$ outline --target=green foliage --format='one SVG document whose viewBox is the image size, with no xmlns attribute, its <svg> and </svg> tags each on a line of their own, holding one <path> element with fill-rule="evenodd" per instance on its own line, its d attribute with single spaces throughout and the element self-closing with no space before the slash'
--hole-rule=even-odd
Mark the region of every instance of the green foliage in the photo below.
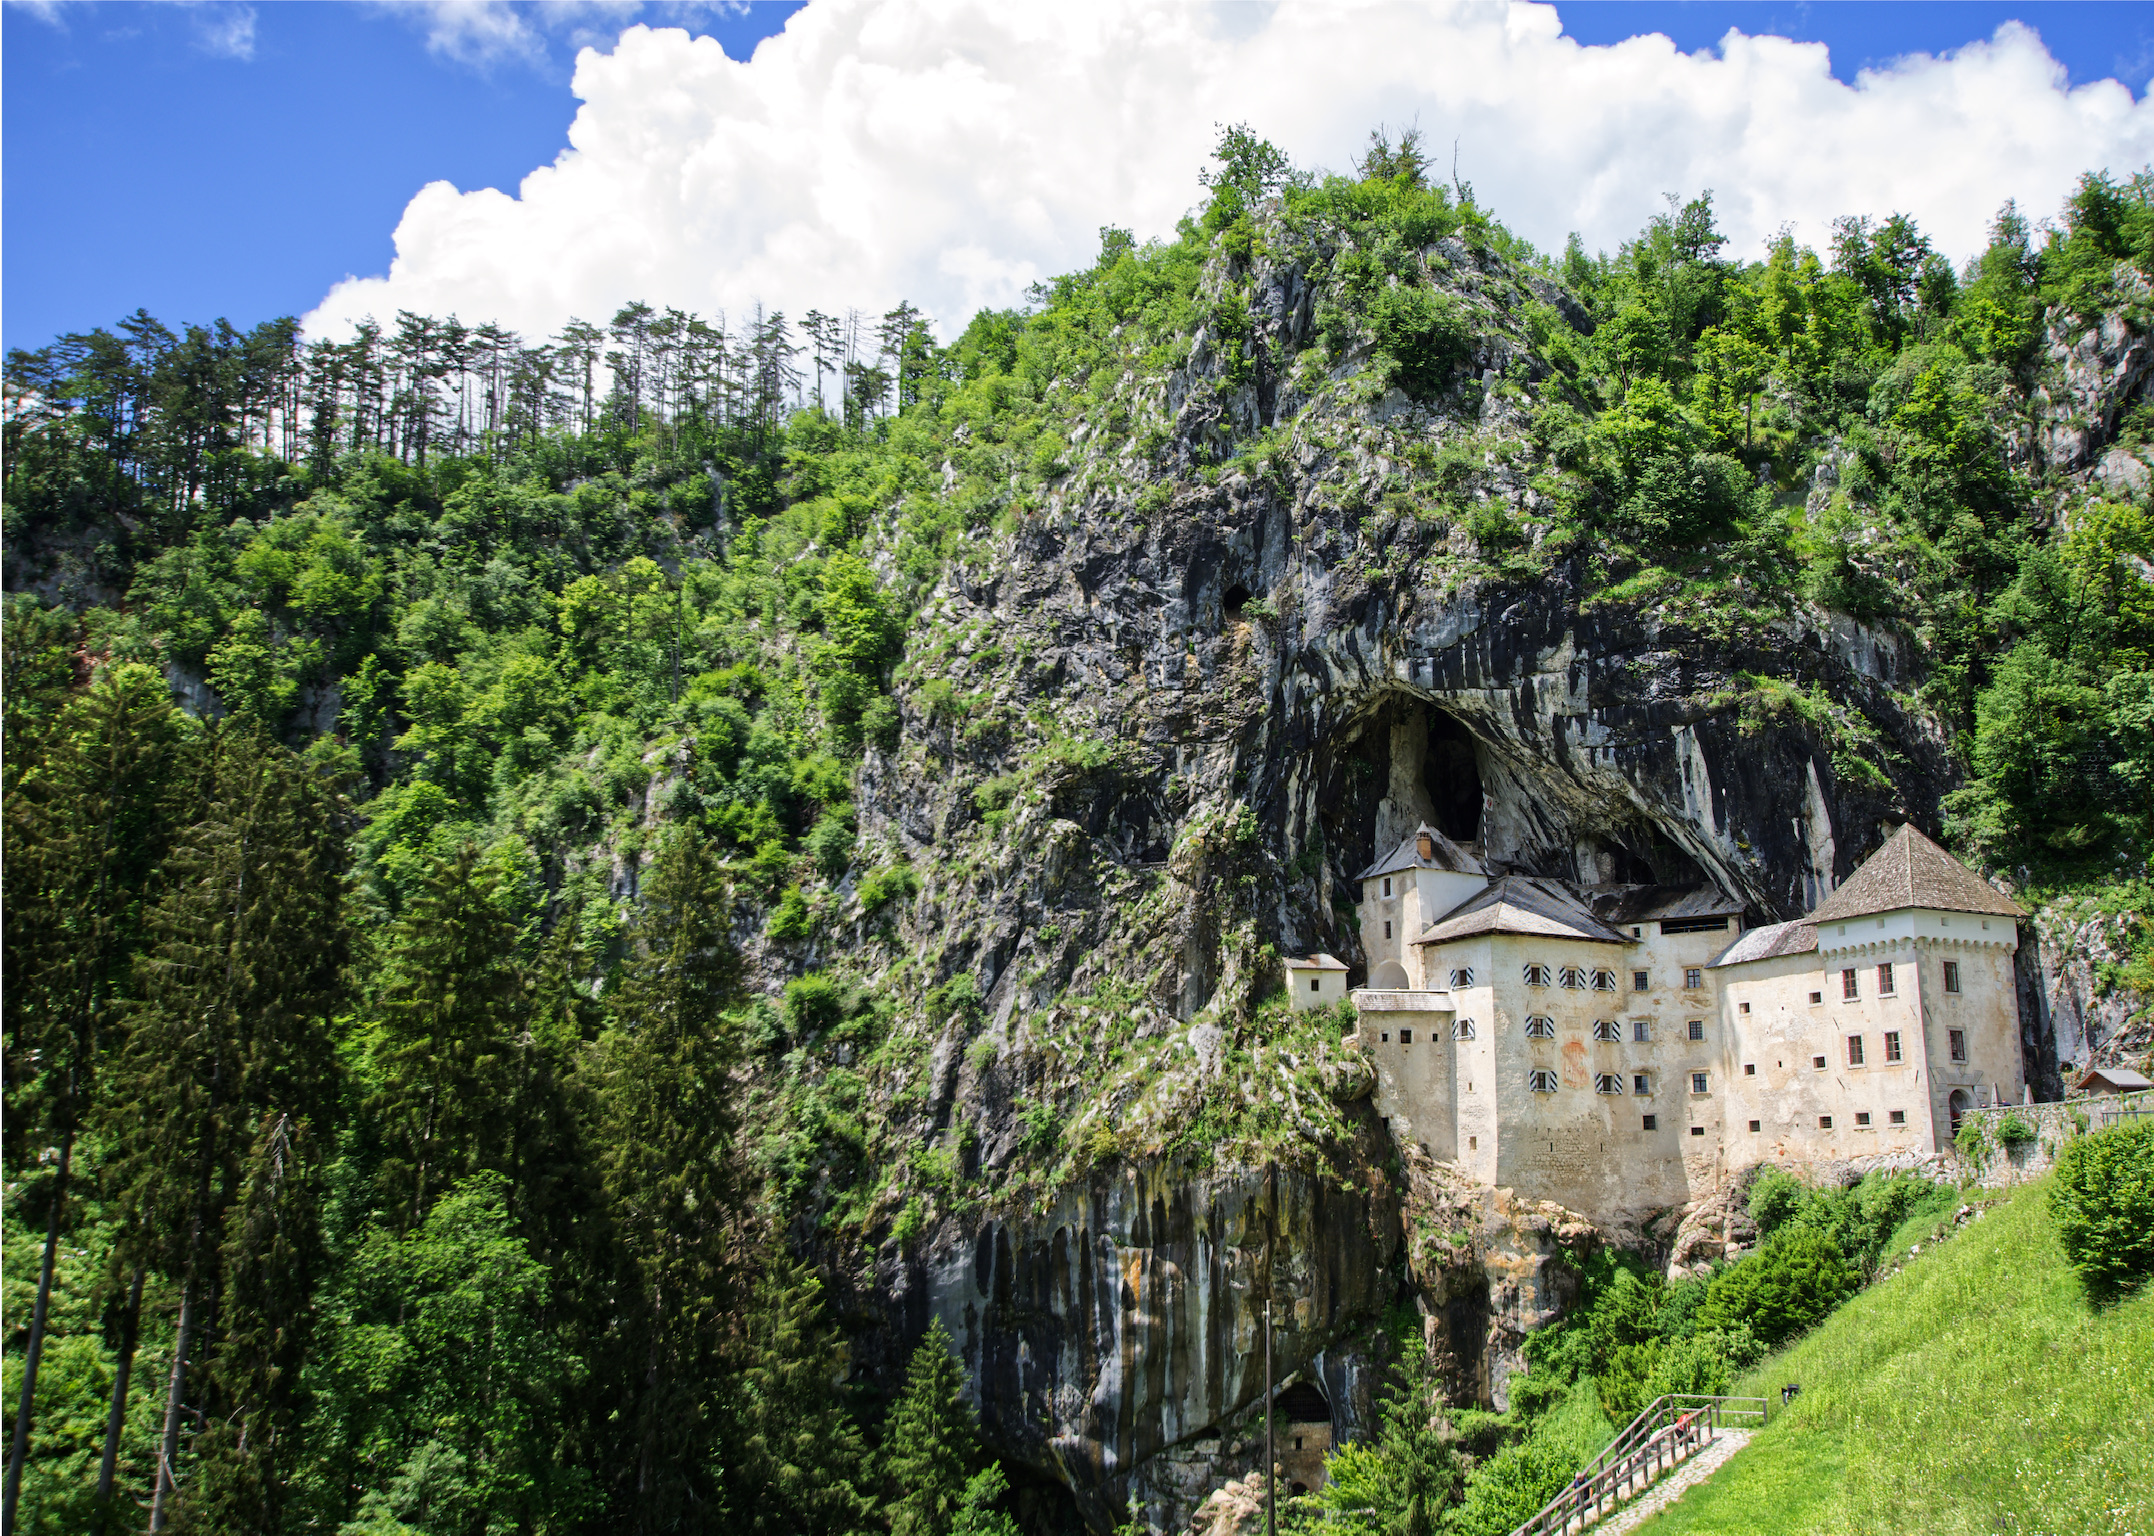
<svg viewBox="0 0 2154 1536">
<path fill-rule="evenodd" d="M 1446 1434 L 1443 1390 L 1418 1336 L 1408 1339 L 1391 1383 L 1379 1402 L 1376 1435 L 1335 1449 L 1326 1459 L 1326 1486 L 1309 1501 L 1324 1515 L 1322 1529 L 1377 1536 L 1433 1536 L 1456 1493 L 1460 1474 Z"/>
<path fill-rule="evenodd" d="M 1443 1527 L 1454 1536 L 1503 1536 L 1530 1517 L 1569 1482 L 1581 1466 L 1601 1450 L 1613 1433 L 1590 1380 L 1571 1385 L 1527 1436 L 1504 1446 L 1480 1465 L 1466 1483 L 1463 1498 Z"/>
<path fill-rule="evenodd" d="M 2111 1304 L 2142 1286 L 2154 1272 L 2154 1124 L 2133 1122 L 2069 1141 L 2059 1155 L 2049 1199 L 2050 1211 L 2064 1253 L 2096 1304 Z"/>
<path fill-rule="evenodd" d="M 978 1523 L 996 1491 L 971 1481 L 971 1471 L 979 1455 L 976 1424 L 961 1395 L 963 1380 L 952 1342 L 937 1318 L 910 1359 L 904 1392 L 892 1412 L 885 1433 L 882 1470 L 890 1489 L 889 1518 L 893 1536 L 951 1536 L 962 1513 Z"/>
<path fill-rule="evenodd" d="M 1384 289 L 1369 306 L 1373 335 L 1390 382 L 1419 399 L 1431 399 L 1447 386 L 1456 370 L 1472 355 L 1474 330 L 1460 305 L 1426 288 L 1397 286 Z"/>
<path fill-rule="evenodd" d="M 769 1257 L 759 1278 L 747 1318 L 749 1363 L 743 1372 L 729 1439 L 738 1447 L 737 1499 L 733 1502 L 743 1529 L 772 1536 L 847 1536 L 870 1528 L 875 1503 L 866 1485 L 868 1452 L 834 1385 L 842 1370 L 842 1343 L 822 1314 L 819 1281 L 780 1251 Z"/>
<path fill-rule="evenodd" d="M 1814 1325 L 1860 1286 L 1859 1273 L 1829 1234 L 1809 1227 L 1796 1227 L 1769 1238 L 1758 1250 L 1713 1278 L 1696 1318 L 1700 1330 L 1731 1332 L 1744 1326 L 1769 1348 Z"/>
</svg>

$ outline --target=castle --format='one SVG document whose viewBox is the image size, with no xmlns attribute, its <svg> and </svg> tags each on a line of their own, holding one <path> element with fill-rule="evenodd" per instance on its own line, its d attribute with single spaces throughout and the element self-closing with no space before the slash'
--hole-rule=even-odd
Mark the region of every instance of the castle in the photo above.
<svg viewBox="0 0 2154 1536">
<path fill-rule="evenodd" d="M 1477 852 L 1424 825 L 1362 873 L 1359 915 L 1369 986 L 1353 992 L 1357 1042 L 1376 1068 L 1375 1105 L 1392 1135 L 1484 1182 L 1595 1215 L 1639 1214 L 1701 1198 L 1749 1164 L 1929 1155 L 1947 1145 L 1963 1110 L 2024 1097 L 2014 963 L 2021 909 L 1909 825 L 1904 826 L 1804 919 L 1745 930 L 1742 903 L 1708 887 L 1587 884 L 1485 869 Z M 1289 966 L 1296 1006 L 1328 1004 L 1344 990 L 1344 965 L 1320 955 Z"/>
</svg>

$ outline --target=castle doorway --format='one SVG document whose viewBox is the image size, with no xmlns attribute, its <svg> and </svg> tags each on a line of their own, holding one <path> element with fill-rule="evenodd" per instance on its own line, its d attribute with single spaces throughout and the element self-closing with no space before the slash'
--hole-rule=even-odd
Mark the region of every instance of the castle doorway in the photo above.
<svg viewBox="0 0 2154 1536">
<path fill-rule="evenodd" d="M 1963 1115 L 1974 1107 L 1971 1095 L 1964 1089 L 1954 1089 L 1948 1098 L 1950 1132 L 1955 1139 L 1960 1129 Z"/>
</svg>

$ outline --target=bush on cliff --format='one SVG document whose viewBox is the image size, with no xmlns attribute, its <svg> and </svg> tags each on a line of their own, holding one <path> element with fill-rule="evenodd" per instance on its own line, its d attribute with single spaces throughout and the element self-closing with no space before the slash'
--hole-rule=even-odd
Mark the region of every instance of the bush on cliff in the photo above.
<svg viewBox="0 0 2154 1536">
<path fill-rule="evenodd" d="M 2073 1140 L 2059 1157 L 2049 1201 L 2062 1249 L 2096 1305 L 2106 1305 L 2130 1294 L 2154 1274 L 2154 1123 L 2134 1123 Z"/>
<path fill-rule="evenodd" d="M 1860 1286 L 1860 1273 L 1829 1234 L 1811 1227 L 1796 1227 L 1773 1236 L 1758 1252 L 1731 1266 L 1712 1280 L 1696 1319 L 1701 1330 L 1728 1330 L 1745 1326 L 1770 1348 L 1814 1325 Z"/>
</svg>

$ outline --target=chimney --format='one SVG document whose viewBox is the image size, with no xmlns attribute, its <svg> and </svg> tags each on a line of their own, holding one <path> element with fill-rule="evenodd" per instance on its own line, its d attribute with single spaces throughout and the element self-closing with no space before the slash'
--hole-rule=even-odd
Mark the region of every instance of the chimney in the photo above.
<svg viewBox="0 0 2154 1536">
<path fill-rule="evenodd" d="M 1424 830 L 1417 834 L 1417 851 L 1420 860 L 1433 862 L 1435 855 L 1434 839 L 1428 831 Z"/>
</svg>

